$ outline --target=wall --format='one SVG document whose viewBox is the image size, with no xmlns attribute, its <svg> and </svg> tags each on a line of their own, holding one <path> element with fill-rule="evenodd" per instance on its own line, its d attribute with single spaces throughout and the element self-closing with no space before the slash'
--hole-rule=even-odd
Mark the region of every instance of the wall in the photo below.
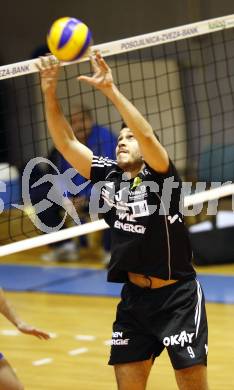
<svg viewBox="0 0 234 390">
<path fill-rule="evenodd" d="M 144 33 L 185 24 L 203 19 L 220 16 L 227 14 L 233 13 L 234 8 L 232 0 L 147 0 L 98 0 L 81 1 L 73 0 L 41 0 L 38 2 L 30 0 L 24 0 L 18 1 L 16 0 L 10 4 L 6 1 L 1 3 L 0 54 L 2 65 L 29 59 L 34 49 L 45 42 L 46 33 L 52 21 L 59 17 L 69 15 L 82 19 L 89 25 L 92 30 L 96 44 Z"/>
</svg>

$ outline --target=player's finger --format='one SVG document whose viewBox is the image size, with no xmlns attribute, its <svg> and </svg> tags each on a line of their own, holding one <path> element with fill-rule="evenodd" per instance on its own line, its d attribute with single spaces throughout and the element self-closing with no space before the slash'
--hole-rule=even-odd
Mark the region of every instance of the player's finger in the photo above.
<svg viewBox="0 0 234 390">
<path fill-rule="evenodd" d="M 92 79 L 93 81 L 92 77 L 84 76 L 79 76 L 78 75 L 77 80 L 86 82 L 90 84 L 92 84 Z"/>
<path fill-rule="evenodd" d="M 55 57 L 51 55 L 49 56 L 48 57 L 48 61 L 51 67 L 58 67 L 60 63 L 58 59 Z"/>
<path fill-rule="evenodd" d="M 109 66 L 107 64 L 103 58 L 100 59 L 100 64 L 102 68 L 105 72 L 109 72 L 110 70 Z"/>
<path fill-rule="evenodd" d="M 43 70 L 41 66 L 39 61 L 35 63 L 35 66 L 38 70 L 40 72 Z"/>
<path fill-rule="evenodd" d="M 36 330 L 34 330 L 33 333 L 35 336 L 41 339 L 46 339 L 46 340 L 50 338 L 50 335 L 47 333 L 42 331 Z"/>
<path fill-rule="evenodd" d="M 48 62 L 46 57 L 42 56 L 38 57 L 40 58 L 40 61 L 42 69 L 48 69 Z"/>
<path fill-rule="evenodd" d="M 91 54 L 89 58 L 90 58 L 90 61 L 94 72 L 97 72 L 99 68 L 96 61 L 95 56 Z"/>
<path fill-rule="evenodd" d="M 101 54 L 98 50 L 96 53 L 96 59 L 99 65 L 102 69 L 105 72 L 107 72 L 111 69 L 109 67 L 101 55 Z"/>
</svg>

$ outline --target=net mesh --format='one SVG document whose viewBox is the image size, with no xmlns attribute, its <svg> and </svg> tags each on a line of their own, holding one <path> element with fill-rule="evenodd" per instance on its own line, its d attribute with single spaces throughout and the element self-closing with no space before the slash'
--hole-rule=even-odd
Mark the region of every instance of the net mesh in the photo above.
<svg viewBox="0 0 234 390">
<path fill-rule="evenodd" d="M 233 99 L 234 77 L 234 28 L 229 28 L 213 32 L 210 24 L 210 33 L 148 47 L 138 48 L 146 41 L 139 39 L 122 43 L 122 52 L 109 56 L 107 60 L 112 69 L 114 78 L 122 93 L 133 102 L 150 123 L 162 142 L 183 178 L 193 182 L 203 181 L 207 183 L 233 181 L 234 175 L 234 122 Z M 1 209 L 0 220 L 1 244 L 17 241 L 23 238 L 31 237 L 39 233 L 29 216 L 34 210 L 22 203 L 21 177 L 24 167 L 30 159 L 39 156 L 49 156 L 52 147 L 52 143 L 47 131 L 43 102 L 38 73 L 0 80 L 0 105 L 1 142 L 0 159 Z M 90 107 L 95 122 L 110 129 L 116 135 L 121 127 L 121 119 L 117 111 L 103 95 L 85 84 L 76 81 L 77 74 L 91 74 L 90 62 L 83 62 L 62 67 L 58 87 L 58 95 L 65 114 L 70 121 L 78 103 Z M 20 72 L 20 64 L 12 73 Z M 186 30 L 188 34 L 193 31 L 188 25 Z M 12 206 L 21 203 L 21 209 Z M 131 51 L 126 51 L 131 47 Z"/>
</svg>

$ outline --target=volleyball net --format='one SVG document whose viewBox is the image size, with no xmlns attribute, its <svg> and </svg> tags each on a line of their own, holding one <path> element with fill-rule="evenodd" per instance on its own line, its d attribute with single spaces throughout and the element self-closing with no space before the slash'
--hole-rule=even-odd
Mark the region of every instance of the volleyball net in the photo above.
<svg viewBox="0 0 234 390">
<path fill-rule="evenodd" d="M 121 91 L 141 112 L 147 119 L 165 147 L 185 182 L 191 183 L 190 191 L 185 198 L 185 208 L 224 198 L 230 201 L 229 206 L 233 208 L 234 148 L 234 116 L 233 107 L 234 71 L 234 14 L 224 17 L 142 35 L 94 46 L 92 50 L 99 50 L 112 68 L 114 79 Z M 53 145 L 47 130 L 39 76 L 36 65 L 38 59 L 31 60 L 0 67 L 0 131 L 1 135 L 0 158 L 0 225 L 1 241 L 0 256 L 61 240 L 107 227 L 103 220 L 88 223 L 81 226 L 74 226 L 58 231 L 57 227 L 49 226 L 47 233 L 40 236 L 41 230 L 36 222 L 43 213 L 48 214 L 51 207 L 64 206 L 60 204 L 52 204 L 56 199 L 47 198 L 58 181 L 50 178 L 60 174 L 60 168 L 51 157 L 54 153 Z M 114 143 L 122 121 L 117 111 L 101 93 L 76 80 L 77 75 L 92 73 L 88 59 L 84 57 L 80 63 L 63 64 L 58 85 L 58 95 L 65 114 L 73 124 L 74 119 L 85 107 L 93 123 L 109 130 L 110 138 L 96 137 L 94 151 L 103 151 L 103 142 Z M 44 209 L 37 208 L 41 185 L 44 185 L 43 201 L 48 203 Z M 82 139 L 87 141 L 86 127 L 84 123 L 79 130 Z M 80 195 L 73 188 L 73 192 L 60 183 L 64 193 L 69 192 L 75 197 Z M 201 183 L 199 193 L 195 191 L 197 183 Z M 62 216 L 59 226 L 65 221 Z"/>
</svg>

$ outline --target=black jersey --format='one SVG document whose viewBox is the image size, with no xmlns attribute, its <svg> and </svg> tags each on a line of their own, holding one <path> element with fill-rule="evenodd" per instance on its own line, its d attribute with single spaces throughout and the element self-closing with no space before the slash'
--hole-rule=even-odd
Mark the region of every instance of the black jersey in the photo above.
<svg viewBox="0 0 234 390">
<path fill-rule="evenodd" d="M 158 173 L 146 164 L 142 171 L 133 179 L 127 179 L 126 175 L 116 162 L 107 158 L 94 156 L 91 171 L 91 180 L 94 184 L 98 182 L 101 189 L 100 200 L 100 206 L 104 205 L 106 210 L 103 217 L 111 229 L 111 258 L 108 270 L 108 281 L 115 282 L 125 282 L 129 279 L 127 273 L 131 272 L 161 278 L 165 280 L 172 279 L 185 279 L 195 276 L 195 272 L 191 264 L 192 255 L 188 233 L 180 211 L 181 193 L 181 180 L 174 165 L 171 161 L 167 174 Z M 171 188 L 171 182 L 175 183 L 173 186 L 178 188 Z"/>
</svg>

